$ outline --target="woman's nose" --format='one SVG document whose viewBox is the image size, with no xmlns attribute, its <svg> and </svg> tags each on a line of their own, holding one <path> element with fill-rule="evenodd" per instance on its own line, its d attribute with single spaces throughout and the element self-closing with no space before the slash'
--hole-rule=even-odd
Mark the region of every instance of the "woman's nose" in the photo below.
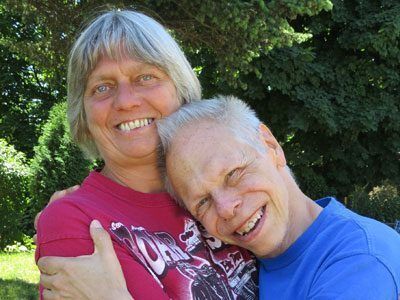
<svg viewBox="0 0 400 300">
<path fill-rule="evenodd" d="M 140 106 L 142 102 L 141 99 L 140 95 L 130 83 L 122 83 L 118 85 L 115 102 L 114 103 L 116 109 L 127 110 Z"/>
</svg>

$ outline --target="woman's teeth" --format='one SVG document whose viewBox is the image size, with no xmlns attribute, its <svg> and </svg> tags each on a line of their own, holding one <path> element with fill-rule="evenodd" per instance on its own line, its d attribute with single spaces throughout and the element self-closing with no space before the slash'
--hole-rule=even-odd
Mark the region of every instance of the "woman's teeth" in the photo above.
<svg viewBox="0 0 400 300">
<path fill-rule="evenodd" d="M 132 121 L 119 124 L 118 127 L 121 130 L 126 132 L 134 129 L 139 128 L 146 126 L 150 124 L 155 120 L 151 118 L 145 118 L 143 119 L 139 119 Z"/>
<path fill-rule="evenodd" d="M 241 227 L 236 231 L 236 233 L 242 236 L 244 236 L 254 229 L 258 223 L 258 222 L 262 217 L 264 213 L 264 207 L 261 207 L 254 215 L 254 216 Z"/>
</svg>

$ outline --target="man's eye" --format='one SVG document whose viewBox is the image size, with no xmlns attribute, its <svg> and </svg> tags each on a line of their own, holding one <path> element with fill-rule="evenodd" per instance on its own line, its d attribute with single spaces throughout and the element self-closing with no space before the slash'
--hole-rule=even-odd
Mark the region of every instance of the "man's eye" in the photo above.
<svg viewBox="0 0 400 300">
<path fill-rule="evenodd" d="M 201 199 L 198 203 L 197 207 L 200 208 L 200 207 L 205 205 L 208 201 L 209 200 L 208 197 L 204 197 L 206 198 Z"/>
<path fill-rule="evenodd" d="M 207 209 L 208 205 L 210 201 L 210 199 L 209 197 L 205 197 L 198 201 L 198 202 L 195 208 L 195 212 L 194 214 L 197 218 L 201 219 Z"/>
<path fill-rule="evenodd" d="M 236 168 L 227 173 L 227 174 L 225 179 L 227 184 L 230 185 L 234 185 L 239 182 L 240 177 L 241 179 L 242 169 L 240 168 Z"/>
<path fill-rule="evenodd" d="M 233 178 L 238 175 L 239 170 L 240 169 L 236 168 L 232 170 L 227 174 L 228 179 L 229 178 Z"/>
</svg>

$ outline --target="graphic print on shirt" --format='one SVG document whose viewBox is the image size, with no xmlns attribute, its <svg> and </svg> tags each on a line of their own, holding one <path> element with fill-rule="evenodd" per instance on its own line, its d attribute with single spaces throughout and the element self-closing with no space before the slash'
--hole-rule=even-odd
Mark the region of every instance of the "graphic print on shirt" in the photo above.
<svg viewBox="0 0 400 300">
<path fill-rule="evenodd" d="M 208 264 L 204 264 L 200 267 L 194 266 L 188 263 L 181 262 L 183 263 L 178 263 L 177 267 L 181 274 L 182 274 L 187 278 L 191 280 L 191 289 L 192 299 L 227 299 L 229 300 L 234 299 L 233 295 L 230 289 L 227 287 L 225 282 L 217 272 Z"/>
<path fill-rule="evenodd" d="M 223 267 L 227 275 L 229 284 L 234 293 L 241 296 L 244 299 L 254 299 L 258 298 L 258 287 L 252 277 L 257 273 L 256 267 L 253 261 L 245 261 L 239 251 L 228 254 L 228 259 L 222 260 L 216 263 L 219 264 Z"/>
<path fill-rule="evenodd" d="M 215 250 L 220 250 L 229 246 L 225 243 L 209 234 L 201 224 L 197 223 L 200 232 L 208 246 L 213 251 L 209 251 L 212 261 L 221 267 L 227 276 L 229 284 L 236 295 L 240 295 L 243 299 L 258 299 L 258 287 L 252 277 L 258 273 L 254 261 L 245 260 L 239 251 L 229 253 L 226 259 L 220 260 L 214 257 Z"/>
<path fill-rule="evenodd" d="M 219 275 L 215 269 L 206 263 L 199 267 L 197 267 L 187 263 L 180 263 L 177 267 L 181 274 L 191 280 L 191 293 L 193 299 L 235 299 L 230 289 L 226 285 L 226 281 Z M 195 256 L 196 252 L 201 251 L 205 245 L 200 231 L 195 221 L 190 219 L 185 219 L 185 225 L 184 232 L 179 237 L 182 242 L 186 244 L 186 249 L 184 250 L 193 256 Z M 218 240 L 218 247 L 222 247 L 222 242 Z M 211 248 L 216 249 L 217 247 Z"/>
<path fill-rule="evenodd" d="M 122 244 L 126 246 L 133 258 L 142 265 L 153 277 L 160 286 L 164 288 L 162 281 L 171 269 L 178 270 L 180 274 L 190 282 L 191 299 L 257 299 L 257 286 L 255 282 L 257 272 L 254 261 L 250 260 L 246 261 L 238 250 L 218 258 L 218 251 L 225 249 L 227 245 L 207 234 L 203 228 L 199 228 L 197 223 L 191 219 L 185 219 L 185 225 L 178 239 L 185 245 L 182 249 L 175 239 L 168 232 L 151 232 L 142 227 L 129 226 L 130 228 L 119 222 L 112 222 L 110 228 L 111 232 Z M 212 264 L 203 257 L 208 255 Z"/>
</svg>

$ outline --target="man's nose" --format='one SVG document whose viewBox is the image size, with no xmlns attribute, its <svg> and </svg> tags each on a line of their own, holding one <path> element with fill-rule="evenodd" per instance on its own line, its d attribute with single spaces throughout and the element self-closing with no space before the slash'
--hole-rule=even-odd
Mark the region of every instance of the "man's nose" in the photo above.
<svg viewBox="0 0 400 300">
<path fill-rule="evenodd" d="M 141 105 L 142 101 L 141 100 L 140 93 L 136 90 L 134 86 L 128 82 L 124 82 L 119 84 L 114 104 L 116 108 L 117 109 L 128 110 Z"/>
<path fill-rule="evenodd" d="M 224 220 L 228 220 L 232 218 L 236 215 L 237 211 L 237 210 L 241 205 L 242 201 L 241 200 L 237 195 L 233 195 L 232 193 L 221 193 L 215 196 L 214 195 L 214 199 L 218 216 L 224 219 Z"/>
</svg>

